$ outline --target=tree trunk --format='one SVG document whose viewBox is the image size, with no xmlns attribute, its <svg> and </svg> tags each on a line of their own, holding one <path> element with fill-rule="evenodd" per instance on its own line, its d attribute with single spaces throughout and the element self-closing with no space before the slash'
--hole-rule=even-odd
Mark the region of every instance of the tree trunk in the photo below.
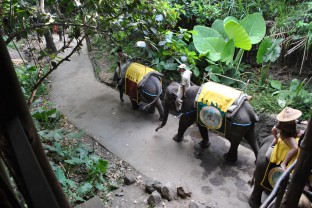
<svg viewBox="0 0 312 208">
<path fill-rule="evenodd" d="M 46 46 L 50 53 L 53 53 L 57 51 L 57 49 L 53 41 L 53 38 L 51 33 L 49 29 L 48 29 L 44 32 L 44 36 L 46 41 Z M 38 3 L 38 10 L 40 15 L 43 14 L 45 14 L 44 5 L 44 0 L 39 0 Z"/>
<path fill-rule="evenodd" d="M 52 34 L 51 34 L 50 30 L 46 30 L 46 33 L 45 31 L 44 35 L 46 42 L 46 46 L 50 53 L 54 53 L 58 50 L 57 49 L 53 40 Z"/>
</svg>

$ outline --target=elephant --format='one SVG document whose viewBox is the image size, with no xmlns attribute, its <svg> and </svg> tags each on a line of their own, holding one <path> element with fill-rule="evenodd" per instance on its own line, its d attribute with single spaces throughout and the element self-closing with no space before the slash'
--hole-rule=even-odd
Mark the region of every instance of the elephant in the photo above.
<svg viewBox="0 0 312 208">
<path fill-rule="evenodd" d="M 248 102 L 249 101 L 244 101 L 241 107 L 237 111 L 235 115 L 232 119 L 227 121 L 225 138 L 229 140 L 231 144 L 228 152 L 224 156 L 224 160 L 236 162 L 237 158 L 237 151 L 238 147 L 243 137 L 248 142 L 252 149 L 254 153 L 255 157 L 257 157 L 258 151 L 258 145 L 256 141 L 255 130 L 255 124 L 259 119 L 252 107 Z M 183 100 L 182 108 L 182 112 L 184 112 L 180 118 L 179 123 L 178 132 L 173 138 L 174 141 L 179 142 L 183 141 L 183 136 L 188 127 L 189 127 L 196 121 L 197 111 L 194 105 L 195 99 L 200 87 L 193 84 L 186 92 L 186 96 Z M 160 125 L 156 129 L 156 131 L 165 126 L 168 118 L 169 109 L 173 107 L 175 102 L 176 94 L 180 84 L 176 82 L 172 82 L 166 89 L 165 92 L 163 106 L 164 104 L 164 117 Z M 208 129 L 202 126 L 197 123 L 202 139 L 203 140 L 194 146 L 197 151 L 198 157 L 202 151 L 210 145 L 208 134 Z M 245 126 L 240 124 L 251 124 Z"/>
<path fill-rule="evenodd" d="M 151 71 L 145 75 L 141 81 L 137 84 L 133 85 L 130 86 L 132 92 L 128 91 L 128 95 L 132 104 L 132 109 L 137 110 L 135 109 L 140 109 L 139 108 L 143 110 L 148 109 L 148 112 L 153 113 L 155 112 L 156 107 L 160 115 L 159 120 L 162 121 L 164 112 L 162 103 L 160 97 L 162 93 L 162 87 L 161 78 L 164 75 L 160 73 L 153 70 L 149 68 Z M 144 71 L 147 67 L 138 63 L 131 62 L 126 65 L 125 68 L 123 76 L 124 76 L 124 89 L 127 94 L 126 88 L 127 80 L 126 76 L 126 72 L 131 66 L 136 69 L 134 70 Z M 133 96 L 129 95 L 132 94 L 132 95 L 138 93 L 138 99 L 133 99 Z M 146 104 L 141 106 L 138 105 L 141 101 L 148 104 Z M 127 81 L 130 82 L 132 81 Z M 129 86 L 128 87 L 130 90 Z"/>
<path fill-rule="evenodd" d="M 266 156 L 266 155 L 271 144 L 274 139 L 273 135 L 270 135 L 263 139 L 262 144 L 261 142 L 256 163 L 256 167 L 254 172 L 253 185 L 254 185 L 253 190 L 248 201 L 250 207 L 255 208 L 259 208 L 261 205 L 261 201 L 262 193 L 264 192 L 268 194 L 270 193 L 269 190 L 264 189 L 261 185 L 261 181 L 262 181 L 266 171 L 269 161 L 268 156 Z M 309 200 L 311 200 L 311 196 L 307 195 L 302 195 L 300 199 L 298 207 L 311 208 L 311 204 L 310 204 Z"/>
</svg>

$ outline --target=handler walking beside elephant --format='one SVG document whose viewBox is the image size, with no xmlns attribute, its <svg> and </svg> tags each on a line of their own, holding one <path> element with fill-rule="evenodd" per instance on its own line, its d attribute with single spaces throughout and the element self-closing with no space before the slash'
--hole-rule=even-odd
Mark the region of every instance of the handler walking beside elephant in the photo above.
<svg viewBox="0 0 312 208">
<path fill-rule="evenodd" d="M 175 102 L 177 113 L 177 118 L 181 117 L 182 113 L 181 111 L 183 100 L 182 102 L 182 98 L 185 98 L 187 90 L 190 88 L 191 84 L 191 77 L 192 73 L 190 70 L 186 69 L 186 65 L 184 64 L 180 64 L 178 68 L 178 70 L 181 74 L 181 78 L 180 87 L 178 88 L 176 101 Z"/>
<path fill-rule="evenodd" d="M 114 77 L 114 81 L 116 81 L 118 86 L 117 86 L 119 90 L 120 96 L 121 103 L 122 102 L 124 102 L 123 97 L 123 88 L 124 80 L 126 65 L 127 64 L 129 60 L 129 56 L 125 53 L 124 54 L 121 48 L 120 48 L 118 49 L 117 50 L 118 57 L 117 67 L 115 71 Z"/>
</svg>

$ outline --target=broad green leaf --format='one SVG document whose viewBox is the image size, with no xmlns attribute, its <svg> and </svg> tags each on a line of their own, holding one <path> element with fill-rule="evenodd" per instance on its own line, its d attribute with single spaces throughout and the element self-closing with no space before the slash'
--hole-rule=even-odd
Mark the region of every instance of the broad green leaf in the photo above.
<svg viewBox="0 0 312 208">
<path fill-rule="evenodd" d="M 84 134 L 83 132 L 78 132 L 80 133 L 74 132 L 72 132 L 68 134 L 65 136 L 73 139 L 81 138 Z"/>
<path fill-rule="evenodd" d="M 178 64 L 170 62 L 166 62 L 166 64 L 165 62 L 163 66 L 165 70 L 177 70 Z"/>
<path fill-rule="evenodd" d="M 219 82 L 220 82 L 220 80 L 217 75 L 214 74 L 220 74 L 222 73 L 222 69 L 219 66 L 215 65 L 211 65 L 207 67 L 206 66 L 205 71 L 207 71 L 209 73 L 209 77 L 212 81 Z"/>
<path fill-rule="evenodd" d="M 266 26 L 265 21 L 261 13 L 256 13 L 248 15 L 239 22 L 241 26 L 243 26 L 250 38 L 251 44 L 256 44 L 260 42 L 263 38 L 265 36 L 266 30 Z"/>
<path fill-rule="evenodd" d="M 108 161 L 107 161 L 100 159 L 97 164 L 97 169 L 101 171 L 102 173 L 106 173 L 108 164 Z"/>
<path fill-rule="evenodd" d="M 234 45 L 238 48 L 240 48 L 246 50 L 250 50 L 252 46 L 250 40 L 250 39 L 245 29 L 238 23 L 232 20 L 229 20 L 229 21 L 225 23 L 224 28 L 229 38 L 234 40 Z"/>
<path fill-rule="evenodd" d="M 270 83 L 271 87 L 275 88 L 273 89 L 281 90 L 282 88 L 282 83 L 280 81 L 276 80 L 272 80 Z"/>
<path fill-rule="evenodd" d="M 269 61 L 273 62 L 277 60 L 279 57 L 281 52 L 281 48 L 279 44 L 281 43 L 283 39 L 272 39 L 273 44 L 272 45 L 268 50 L 268 51 L 264 58 L 266 58 L 263 60 L 267 62 Z"/>
<path fill-rule="evenodd" d="M 70 187 L 74 189 L 75 187 L 76 189 L 77 185 L 75 181 L 68 179 L 67 178 L 66 182 Z"/>
<path fill-rule="evenodd" d="M 221 60 L 222 62 L 226 62 L 226 66 L 227 65 L 233 61 L 233 57 L 235 52 L 235 48 L 233 39 L 232 39 L 228 41 L 225 45 L 221 53 Z"/>
<path fill-rule="evenodd" d="M 278 103 L 281 108 L 284 108 L 286 105 L 286 100 L 278 99 Z"/>
<path fill-rule="evenodd" d="M 232 16 L 229 16 L 225 18 L 223 22 L 224 26 L 228 21 L 233 21 L 237 23 L 240 21 L 236 18 Z"/>
<path fill-rule="evenodd" d="M 228 38 L 228 37 L 224 29 L 224 21 L 219 19 L 218 19 L 214 21 L 211 27 L 213 29 L 214 29 L 220 33 L 223 37 L 224 38 Z"/>
<path fill-rule="evenodd" d="M 223 38 L 217 37 L 207 37 L 209 38 L 205 38 L 203 43 L 202 46 L 208 53 L 207 57 L 212 61 L 217 61 L 221 59 L 221 53 L 225 45 Z"/>
<path fill-rule="evenodd" d="M 204 54 L 208 52 L 206 48 L 204 46 L 203 48 L 204 41 L 205 43 L 205 38 L 212 37 L 218 37 L 222 38 L 222 35 L 214 29 L 203 26 L 200 26 L 198 25 L 194 27 L 194 31 L 197 31 L 197 33 L 193 33 L 193 41 L 196 49 L 199 53 Z"/>
<path fill-rule="evenodd" d="M 70 160 L 65 160 L 66 163 L 73 165 L 79 165 L 84 163 L 84 161 L 82 159 L 74 157 L 75 158 L 68 159 Z"/>
<path fill-rule="evenodd" d="M 105 188 L 106 187 L 102 184 L 97 182 L 95 185 L 95 186 L 99 191 L 103 191 Z"/>
<path fill-rule="evenodd" d="M 58 180 L 62 185 L 66 185 L 66 177 L 63 170 L 61 168 L 57 167 L 55 171 L 55 175 Z"/>
<path fill-rule="evenodd" d="M 77 193 L 81 195 L 83 195 L 89 192 L 90 192 L 90 190 L 94 187 L 89 183 L 88 182 L 86 183 L 82 186 L 77 189 Z"/>
<path fill-rule="evenodd" d="M 258 64 L 262 63 L 264 59 L 264 57 L 268 50 L 272 45 L 272 40 L 268 37 L 267 37 L 263 39 L 259 47 L 257 54 L 257 60 L 256 60 Z"/>
<path fill-rule="evenodd" d="M 195 76 L 198 77 L 200 74 L 200 72 L 198 68 L 196 67 L 195 66 L 192 70 Z"/>
</svg>

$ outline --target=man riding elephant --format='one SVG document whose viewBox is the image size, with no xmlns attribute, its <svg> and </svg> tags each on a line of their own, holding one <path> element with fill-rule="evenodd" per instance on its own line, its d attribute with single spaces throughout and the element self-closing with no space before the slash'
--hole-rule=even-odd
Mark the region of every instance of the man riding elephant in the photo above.
<svg viewBox="0 0 312 208">
<path fill-rule="evenodd" d="M 190 70 L 186 69 L 186 65 L 185 64 L 181 64 L 180 66 L 179 64 L 178 70 L 181 74 L 181 81 L 180 86 L 177 93 L 177 97 L 175 102 L 177 113 L 176 117 L 178 118 L 181 117 L 182 113 L 181 109 L 182 107 L 182 102 L 184 101 L 181 99 L 186 97 L 186 91 L 190 88 L 191 84 L 191 77 L 192 73 Z"/>
</svg>

